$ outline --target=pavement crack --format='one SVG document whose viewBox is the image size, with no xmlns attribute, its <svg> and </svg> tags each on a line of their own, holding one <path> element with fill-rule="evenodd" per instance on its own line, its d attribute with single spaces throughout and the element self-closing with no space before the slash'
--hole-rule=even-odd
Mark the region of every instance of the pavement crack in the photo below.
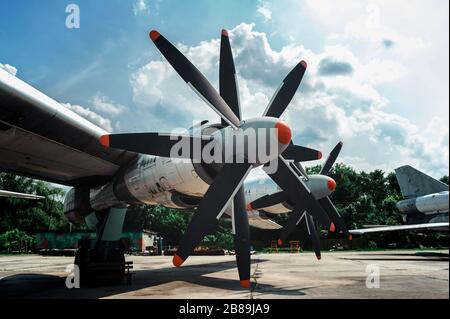
<svg viewBox="0 0 450 319">
<path fill-rule="evenodd" d="M 256 289 L 258 285 L 258 283 L 257 279 L 262 276 L 260 276 L 261 272 L 259 270 L 259 263 L 260 261 L 258 256 L 255 269 L 252 275 L 251 274 L 251 279 L 253 279 L 254 283 L 250 288 L 250 299 L 254 299 L 254 292 Z"/>
</svg>

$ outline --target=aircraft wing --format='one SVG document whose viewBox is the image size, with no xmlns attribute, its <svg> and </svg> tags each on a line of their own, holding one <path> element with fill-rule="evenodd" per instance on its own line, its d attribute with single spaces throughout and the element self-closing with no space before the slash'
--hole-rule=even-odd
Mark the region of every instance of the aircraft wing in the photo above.
<svg viewBox="0 0 450 319">
<path fill-rule="evenodd" d="M 21 80 L 0 68 L 0 170 L 71 186 L 84 185 L 95 186 L 104 184 L 114 176 L 121 166 L 131 161 L 136 157 L 136 153 L 121 151 L 116 149 L 103 147 L 98 140 L 101 135 L 108 133 Z"/>
<path fill-rule="evenodd" d="M 14 192 L 2 190 L 0 190 L 0 197 L 10 197 L 28 199 L 41 199 L 46 198 L 43 196 L 29 194 Z"/>
<path fill-rule="evenodd" d="M 280 229 L 283 227 L 282 226 L 269 219 L 266 219 L 259 216 L 249 216 L 249 225 L 256 228 L 268 230 L 275 230 Z"/>
<path fill-rule="evenodd" d="M 419 224 L 405 225 L 383 226 L 371 228 L 367 228 L 351 230 L 349 231 L 351 234 L 362 235 L 367 233 L 386 232 L 390 231 L 411 230 L 421 230 L 436 229 L 448 231 L 449 229 L 449 222 L 440 222 L 438 223 L 429 223 Z"/>
</svg>

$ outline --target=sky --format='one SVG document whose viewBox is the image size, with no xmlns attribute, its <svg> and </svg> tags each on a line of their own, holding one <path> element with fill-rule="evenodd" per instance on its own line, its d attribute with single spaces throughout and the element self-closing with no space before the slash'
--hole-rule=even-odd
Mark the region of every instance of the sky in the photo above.
<svg viewBox="0 0 450 319">
<path fill-rule="evenodd" d="M 326 155 L 339 140 L 345 143 L 338 161 L 360 170 L 382 169 L 388 172 L 399 166 L 409 164 L 437 178 L 449 173 L 449 1 L 397 0 L 352 1 L 348 0 L 279 0 L 275 1 L 253 0 L 234 1 L 216 0 L 177 1 L 173 0 L 76 0 L 21 1 L 3 0 L 0 12 L 0 66 L 94 123 L 112 132 L 172 131 L 177 128 L 188 128 L 196 121 L 206 119 L 218 123 L 218 117 L 177 75 L 149 39 L 148 32 L 154 28 L 176 45 L 205 75 L 217 89 L 218 85 L 218 65 L 221 28 L 228 29 L 235 59 L 243 118 L 260 116 L 285 76 L 302 59 L 308 63 L 306 74 L 294 98 L 283 116 L 293 129 L 293 143 L 319 149 Z M 66 7 L 71 4 L 79 6 L 79 28 L 68 28 Z"/>
</svg>

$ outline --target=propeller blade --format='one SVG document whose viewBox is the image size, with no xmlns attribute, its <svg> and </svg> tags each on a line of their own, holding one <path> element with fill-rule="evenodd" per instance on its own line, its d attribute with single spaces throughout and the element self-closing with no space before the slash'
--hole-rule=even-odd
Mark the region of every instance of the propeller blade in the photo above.
<svg viewBox="0 0 450 319">
<path fill-rule="evenodd" d="M 273 96 L 263 115 L 264 116 L 276 117 L 276 118 L 280 117 L 292 99 L 302 79 L 306 69 L 307 65 L 305 61 L 300 61 L 290 72 L 285 78 L 282 83 Z"/>
<path fill-rule="evenodd" d="M 245 206 L 244 188 L 240 187 L 233 200 L 232 216 L 234 240 L 234 244 L 236 255 L 236 259 L 240 281 L 241 286 L 244 288 L 250 288 L 251 255 L 250 254 L 250 241 L 249 226 L 248 215 Z"/>
<path fill-rule="evenodd" d="M 307 161 L 317 160 L 322 158 L 322 153 L 319 151 L 305 147 L 296 145 L 291 143 L 282 154 L 285 159 L 288 160 L 292 160 L 296 162 L 300 162 Z"/>
<path fill-rule="evenodd" d="M 219 82 L 220 94 L 223 99 L 231 109 L 236 116 L 239 120 L 242 118 L 240 109 L 238 93 L 235 67 L 231 48 L 227 30 L 223 29 L 221 35 L 220 59 L 219 72 Z M 227 124 L 222 118 L 222 124 L 227 126 Z"/>
<path fill-rule="evenodd" d="M 247 206 L 247 210 L 258 210 L 276 205 L 283 202 L 287 201 L 287 196 L 285 192 L 283 191 L 282 191 L 268 195 L 263 196 L 248 204 Z"/>
<path fill-rule="evenodd" d="M 291 202 L 298 203 L 296 202 L 302 203 L 303 207 L 326 228 L 333 232 L 335 228 L 333 224 L 326 213 L 318 203 L 309 189 L 302 180 L 284 158 L 280 155 L 277 160 L 278 160 L 277 172 L 267 174 L 286 192 Z"/>
<path fill-rule="evenodd" d="M 194 215 L 179 245 L 177 252 L 173 258 L 173 264 L 178 267 L 187 259 L 194 249 L 203 238 L 207 234 L 213 231 L 217 221 L 222 215 L 231 199 L 235 196 L 252 167 L 251 164 L 243 163 L 235 163 L 231 164 L 226 164 L 221 170 L 205 194 L 198 207 L 197 211 Z"/>
<path fill-rule="evenodd" d="M 308 174 L 307 173 L 303 166 L 302 166 L 300 162 L 294 162 L 290 163 L 292 164 L 291 166 L 294 170 L 294 172 L 297 168 L 298 172 L 296 173 L 299 173 L 298 176 L 302 176 L 307 180 L 309 180 Z"/>
<path fill-rule="evenodd" d="M 309 234 L 312 242 L 312 247 L 318 260 L 322 259 L 321 258 L 320 243 L 320 239 L 318 233 L 314 224 L 313 218 L 311 215 L 307 214 L 306 213 L 305 218 L 308 234 Z"/>
<path fill-rule="evenodd" d="M 180 134 L 162 133 L 125 133 L 123 134 L 116 134 L 104 135 L 100 137 L 100 142 L 103 146 L 116 148 L 146 154 L 164 157 L 181 158 L 185 158 L 192 159 L 194 154 L 178 154 L 171 154 L 173 146 L 181 141 L 181 139 L 185 139 L 185 144 L 187 150 L 193 150 L 193 144 L 199 143 L 202 147 L 214 139 L 212 136 L 205 135 L 199 136 L 193 136 Z"/>
<path fill-rule="evenodd" d="M 342 142 L 339 142 L 333 149 L 329 155 L 325 163 L 320 172 L 321 175 L 328 175 L 331 168 L 334 164 L 342 148 L 343 144 Z"/>
<path fill-rule="evenodd" d="M 351 241 L 351 236 L 342 218 L 338 212 L 336 208 L 328 196 L 326 197 L 318 200 L 323 209 L 326 211 L 332 222 L 336 225 L 337 229 L 342 231 L 344 235 L 348 236 Z"/>
<path fill-rule="evenodd" d="M 227 104 L 210 83 L 196 67 L 174 46 L 163 36 L 158 32 L 153 29 L 150 33 L 151 39 L 159 50 L 165 57 L 175 70 L 192 89 L 225 121 L 233 127 L 238 128 L 240 124 L 240 121 L 233 111 Z"/>
<path fill-rule="evenodd" d="M 285 223 L 281 232 L 280 236 L 278 240 L 278 245 L 281 246 L 286 240 L 291 233 L 295 231 L 296 227 L 304 216 L 305 210 L 303 209 L 301 204 L 296 204 L 293 210 L 289 215 L 288 219 Z"/>
</svg>

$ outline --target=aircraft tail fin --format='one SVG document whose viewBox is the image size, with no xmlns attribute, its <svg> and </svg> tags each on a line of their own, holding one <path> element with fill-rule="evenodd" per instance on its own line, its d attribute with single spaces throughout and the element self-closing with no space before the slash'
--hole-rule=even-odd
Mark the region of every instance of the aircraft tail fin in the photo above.
<svg viewBox="0 0 450 319">
<path fill-rule="evenodd" d="M 422 172 L 408 165 L 406 165 L 395 169 L 396 175 L 403 197 L 407 199 L 425 195 L 449 190 L 449 186 L 446 184 L 429 176 Z"/>
</svg>

